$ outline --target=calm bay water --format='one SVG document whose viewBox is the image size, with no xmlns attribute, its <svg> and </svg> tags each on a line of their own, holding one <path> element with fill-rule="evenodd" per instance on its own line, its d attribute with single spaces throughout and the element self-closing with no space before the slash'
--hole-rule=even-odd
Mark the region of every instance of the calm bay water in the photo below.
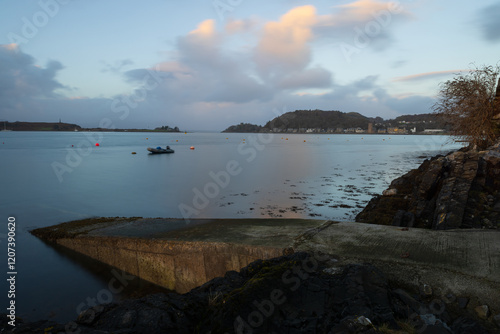
<svg viewBox="0 0 500 334">
<path fill-rule="evenodd" d="M 3 263 L 7 263 L 6 237 L 8 217 L 15 216 L 17 225 L 16 248 L 17 271 L 16 294 L 17 315 L 28 320 L 50 318 L 59 321 L 68 321 L 76 318 L 78 309 L 96 301 L 105 302 L 158 290 L 158 288 L 139 280 L 127 281 L 125 290 L 111 296 L 107 291 L 109 282 L 117 274 L 113 269 L 67 251 L 55 249 L 29 234 L 29 230 L 72 220 L 100 216 L 128 216 L 186 218 L 312 218 L 351 221 L 373 195 L 381 193 L 393 179 L 418 166 L 425 157 L 446 153 L 461 146 L 442 136 L 341 135 L 306 135 L 278 134 L 270 135 L 203 133 L 168 133 L 0 132 L 0 245 Z M 170 145 L 177 152 L 167 155 L 149 155 L 145 148 Z M 4 281 L 0 288 L 9 291 Z M 2 307 L 8 307 L 5 295 Z"/>
</svg>

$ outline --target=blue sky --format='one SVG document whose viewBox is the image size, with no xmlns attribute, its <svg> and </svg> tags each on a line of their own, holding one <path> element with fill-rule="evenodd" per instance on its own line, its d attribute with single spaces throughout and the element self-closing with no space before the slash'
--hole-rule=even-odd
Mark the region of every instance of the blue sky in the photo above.
<svg viewBox="0 0 500 334">
<path fill-rule="evenodd" d="M 29 1 L 0 0 L 2 10 L 0 14 L 0 119 L 11 121 L 64 121 L 88 127 L 109 126 L 120 128 L 152 128 L 163 125 L 177 126 L 182 129 L 220 131 L 230 125 L 245 122 L 262 124 L 284 112 L 299 109 L 315 109 L 353 111 L 369 116 L 392 118 L 399 115 L 429 112 L 441 82 L 451 79 L 458 72 L 475 66 L 500 64 L 500 1 L 457 2 L 449 0 L 377 1 L 373 0 L 343 1 L 256 0 L 138 1 L 49 0 Z"/>
</svg>

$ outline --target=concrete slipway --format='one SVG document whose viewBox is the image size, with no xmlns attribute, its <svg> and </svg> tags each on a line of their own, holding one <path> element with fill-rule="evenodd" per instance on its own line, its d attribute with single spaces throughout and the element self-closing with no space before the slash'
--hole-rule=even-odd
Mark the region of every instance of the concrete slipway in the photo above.
<svg viewBox="0 0 500 334">
<path fill-rule="evenodd" d="M 450 292 L 456 295 L 474 296 L 476 303 L 487 303 L 496 310 L 500 310 L 500 230 L 457 230 L 439 231 L 355 223 L 292 219 L 217 219 L 193 220 L 188 224 L 181 219 L 113 218 L 97 218 L 66 223 L 32 231 L 34 235 L 76 251 L 162 286 L 183 293 L 215 277 L 222 276 L 229 270 L 238 270 L 255 260 L 275 257 L 291 251 L 320 251 L 330 254 L 337 260 L 334 264 L 369 262 L 378 266 L 392 281 L 408 286 L 421 286 L 426 283 L 442 294 Z"/>
</svg>

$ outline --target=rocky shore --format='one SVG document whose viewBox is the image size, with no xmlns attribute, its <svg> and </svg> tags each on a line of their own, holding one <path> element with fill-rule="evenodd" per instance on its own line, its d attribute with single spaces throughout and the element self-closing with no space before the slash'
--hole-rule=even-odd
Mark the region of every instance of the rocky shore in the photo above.
<svg viewBox="0 0 500 334">
<path fill-rule="evenodd" d="M 463 149 L 444 156 L 438 156 L 423 162 L 421 166 L 394 180 L 388 189 L 384 191 L 382 195 L 374 197 L 365 208 L 356 218 L 356 222 L 390 225 L 408 227 L 419 227 L 440 230 L 462 228 L 500 228 L 500 142 L 484 151 L 479 151 Z"/>
<path fill-rule="evenodd" d="M 368 264 L 339 265 L 332 256 L 316 253 L 299 252 L 273 259 L 255 261 L 239 272 L 230 271 L 185 294 L 155 294 L 138 299 L 95 306 L 82 312 L 74 322 L 58 324 L 47 321 L 24 323 L 19 320 L 15 330 L 8 330 L 6 316 L 2 317 L 4 333 L 234 333 L 495 333 L 500 325 L 500 315 L 491 316 L 487 305 L 470 309 L 468 297 L 449 294 L 442 295 L 431 286 L 413 287 L 394 286 L 376 266 Z M 494 321 L 486 321 L 487 316 Z"/>
</svg>

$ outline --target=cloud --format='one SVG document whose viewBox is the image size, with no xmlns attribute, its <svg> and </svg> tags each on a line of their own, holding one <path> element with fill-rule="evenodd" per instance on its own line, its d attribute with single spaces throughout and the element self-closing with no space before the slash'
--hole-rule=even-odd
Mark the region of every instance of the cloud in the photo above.
<svg viewBox="0 0 500 334">
<path fill-rule="evenodd" d="M 316 21 L 316 9 L 310 5 L 298 7 L 291 10 L 280 18 L 279 22 L 269 22 L 263 28 L 260 40 L 256 48 L 254 58 L 261 76 L 266 77 L 270 77 L 280 75 L 284 72 L 304 69 L 309 63 L 311 59 L 311 51 L 308 42 L 313 38 L 312 28 Z"/>
<path fill-rule="evenodd" d="M 479 11 L 477 20 L 479 24 L 482 31 L 483 36 L 486 41 L 493 42 L 500 42 L 500 19 L 499 21 L 500 13 L 500 3 L 497 3 L 484 8 Z"/>
<path fill-rule="evenodd" d="M 109 72 L 113 73 L 117 73 L 121 72 L 123 68 L 129 65 L 133 65 L 134 63 L 132 60 L 128 59 L 125 59 L 116 61 L 112 64 L 106 62 L 102 62 L 104 63 L 104 68 L 100 71 L 103 73 Z"/>
<path fill-rule="evenodd" d="M 67 92 L 72 91 L 57 80 L 56 76 L 64 67 L 59 61 L 51 60 L 43 67 L 36 64 L 32 56 L 23 52 L 17 45 L 11 44 L 7 45 L 0 45 L 0 119 L 5 119 L 11 121 L 36 121 L 55 122 L 61 119 L 66 122 L 79 122 L 83 125 L 96 126 L 106 112 L 111 113 L 109 106 L 111 101 L 107 99 L 90 99 L 82 97 L 67 98 L 58 92 L 61 88 Z"/>
<path fill-rule="evenodd" d="M 203 102 L 224 103 L 245 103 L 255 100 L 263 101 L 268 100 L 272 95 L 272 91 L 266 84 L 259 81 L 247 68 L 248 62 L 237 54 L 224 48 L 224 32 L 215 31 L 215 24 L 213 20 L 205 20 L 197 28 L 186 35 L 178 38 L 175 53 L 176 59 L 163 62 L 157 65 L 154 70 L 138 69 L 126 72 L 126 80 L 140 84 L 148 74 L 148 71 L 153 71 L 162 78 L 160 87 L 150 94 L 170 103 L 174 100 L 177 104 L 184 105 Z"/>
<path fill-rule="evenodd" d="M 396 97 L 389 95 L 385 89 L 379 88 L 373 93 L 376 97 L 378 102 L 386 106 L 397 113 L 397 115 L 410 115 L 415 114 L 430 113 L 432 105 L 436 102 L 435 98 L 426 96 L 416 95 L 412 95 L 400 97 Z"/>
<path fill-rule="evenodd" d="M 36 65 L 33 57 L 24 53 L 13 43 L 8 45 L 0 45 L 0 103 L 4 106 L 12 106 L 22 99 L 36 97 L 43 97 L 48 98 L 57 96 L 56 90 L 65 88 L 65 86 L 58 82 L 55 78 L 57 74 L 63 67 L 61 63 L 57 61 L 49 61 L 44 68 Z"/>
<path fill-rule="evenodd" d="M 229 19 L 227 23 L 226 22 L 225 31 L 229 34 L 234 34 L 250 32 L 257 28 L 258 23 L 256 20 L 250 19 L 245 19 L 239 20 Z"/>
<path fill-rule="evenodd" d="M 394 40 L 392 31 L 396 29 L 399 22 L 412 18 L 412 14 L 408 11 L 398 2 L 380 2 L 372 0 L 360 0 L 348 4 L 332 7 L 337 10 L 330 14 L 320 16 L 313 31 L 319 36 L 332 39 L 338 43 L 344 43 L 358 47 L 368 47 L 376 51 L 381 51 L 386 49 L 393 44 Z"/>
<path fill-rule="evenodd" d="M 332 74 L 328 71 L 319 67 L 315 68 L 309 69 L 302 70 L 304 71 L 293 72 L 283 78 L 277 85 L 279 88 L 286 89 L 293 89 L 316 88 L 320 88 L 331 87 L 332 81 Z"/>
<path fill-rule="evenodd" d="M 402 11 L 402 9 L 398 9 L 396 3 L 381 2 L 370 0 L 358 0 L 358 1 L 343 5 L 335 6 L 340 9 L 340 12 L 329 18 L 334 20 L 334 25 L 349 26 L 354 23 L 357 24 L 373 20 L 378 15 L 382 15 L 382 12 L 393 12 L 397 13 Z"/>
<path fill-rule="evenodd" d="M 321 16 L 313 5 L 295 7 L 273 21 L 265 22 L 254 19 L 229 21 L 223 26 L 217 26 L 215 20 L 205 20 L 192 30 L 176 39 L 168 58 L 151 67 L 132 67 L 134 60 L 124 59 L 109 63 L 104 61 L 102 72 L 117 73 L 133 87 L 127 92 L 106 98 L 64 97 L 56 92 L 65 86 L 55 78 L 64 66 L 55 60 L 42 67 L 36 66 L 34 58 L 11 45 L 0 47 L 0 109 L 3 117 L 14 120 L 40 120 L 51 121 L 61 118 L 65 121 L 78 123 L 83 126 L 98 126 L 101 119 L 110 118 L 118 128 L 158 126 L 167 124 L 185 129 L 221 130 L 234 123 L 247 122 L 263 124 L 277 115 L 271 111 L 288 106 L 288 111 L 298 109 L 335 109 L 348 112 L 354 111 L 371 116 L 393 116 L 415 108 L 410 104 L 425 101 L 425 97 L 399 98 L 390 96 L 377 82 L 379 76 L 369 75 L 346 84 L 335 83 L 334 73 L 315 63 L 313 55 L 313 45 L 334 39 L 338 42 L 349 40 L 355 32 L 355 28 L 365 29 L 370 22 L 378 22 L 383 29 L 374 39 L 380 42 L 379 46 L 387 47 L 392 35 L 392 23 L 410 15 L 403 10 L 397 14 L 391 13 L 387 3 L 370 0 L 360 0 L 347 5 L 333 7 L 332 12 Z M 369 46 L 376 49 L 376 41 Z"/>
<path fill-rule="evenodd" d="M 449 70 L 437 71 L 422 73 L 411 75 L 393 78 L 393 81 L 399 82 L 406 81 L 413 81 L 430 79 L 434 79 L 440 77 L 448 76 L 451 74 L 456 74 L 460 72 L 466 72 L 471 70 L 465 69 L 461 69 L 459 70 Z"/>
</svg>

